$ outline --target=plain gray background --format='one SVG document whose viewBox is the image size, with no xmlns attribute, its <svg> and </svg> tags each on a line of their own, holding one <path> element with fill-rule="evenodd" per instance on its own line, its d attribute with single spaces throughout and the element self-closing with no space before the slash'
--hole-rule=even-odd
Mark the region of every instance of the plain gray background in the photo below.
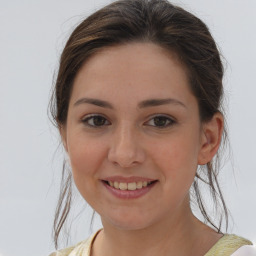
<svg viewBox="0 0 256 256">
<path fill-rule="evenodd" d="M 61 150 L 57 151 L 59 136 L 49 121 L 47 115 L 47 109 L 54 72 L 57 68 L 59 55 L 69 34 L 77 23 L 90 13 L 112 1 L 100 0 L 53 0 L 17 0 L 5 1 L 1 0 L 0 17 L 0 172 L 0 256 L 40 256 L 47 255 L 54 249 L 51 237 L 51 228 L 59 184 L 61 169 L 62 154 Z M 255 16 L 256 6 L 256 0 L 178 0 L 173 2 L 178 4 L 197 15 L 208 25 L 226 59 L 226 73 L 224 82 L 226 90 L 228 111 L 228 120 L 231 144 L 234 162 L 235 175 L 233 175 L 230 162 L 222 170 L 221 182 L 228 206 L 233 216 L 234 222 L 229 231 L 246 237 L 256 242 L 256 204 L 255 200 L 256 192 L 256 169 L 255 165 L 256 153 L 256 102 L 255 98 L 256 92 L 256 20 Z M 87 237 L 90 232 L 90 210 L 75 220 L 75 230 L 70 243 L 76 242 Z M 93 230 L 100 226 L 97 218 Z M 79 197 L 75 205 L 83 204 Z"/>
</svg>

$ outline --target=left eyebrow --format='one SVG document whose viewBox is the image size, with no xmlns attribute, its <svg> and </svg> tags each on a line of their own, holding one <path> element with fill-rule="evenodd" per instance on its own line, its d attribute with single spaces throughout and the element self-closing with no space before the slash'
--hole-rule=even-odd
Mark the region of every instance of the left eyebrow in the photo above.
<svg viewBox="0 0 256 256">
<path fill-rule="evenodd" d="M 181 106 L 185 108 L 187 108 L 185 104 L 182 102 L 176 99 L 171 98 L 167 98 L 165 99 L 151 99 L 145 100 L 139 103 L 138 106 L 140 108 L 144 108 L 158 106 L 169 104 L 172 104 Z"/>
</svg>

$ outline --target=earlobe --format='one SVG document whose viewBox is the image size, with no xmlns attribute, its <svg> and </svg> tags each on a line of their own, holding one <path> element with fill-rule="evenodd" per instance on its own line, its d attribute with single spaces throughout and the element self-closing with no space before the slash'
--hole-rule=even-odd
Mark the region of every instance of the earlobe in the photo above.
<svg viewBox="0 0 256 256">
<path fill-rule="evenodd" d="M 67 141 L 66 136 L 66 130 L 64 126 L 60 126 L 59 129 L 59 130 L 61 137 L 62 142 L 66 152 L 68 153 Z"/>
<path fill-rule="evenodd" d="M 66 128 L 65 126 L 61 126 L 60 128 L 59 126 L 59 130 L 61 137 L 62 143 L 65 150 L 64 155 L 65 161 L 65 165 L 66 163 L 68 167 L 71 168 L 70 165 L 71 167 L 71 163 L 70 161 L 68 149 L 67 142 Z"/>
<path fill-rule="evenodd" d="M 209 121 L 203 124 L 202 131 L 201 147 L 200 150 L 198 157 L 198 165 L 202 165 L 206 164 L 211 161 L 214 156 L 217 152 L 220 145 L 223 131 L 224 125 L 223 115 L 219 112 L 215 114 L 214 114 L 213 118 Z"/>
</svg>

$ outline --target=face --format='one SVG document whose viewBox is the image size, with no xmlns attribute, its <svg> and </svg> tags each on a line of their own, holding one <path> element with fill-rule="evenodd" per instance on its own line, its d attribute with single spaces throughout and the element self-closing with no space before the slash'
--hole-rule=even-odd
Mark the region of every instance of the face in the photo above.
<svg viewBox="0 0 256 256">
<path fill-rule="evenodd" d="M 185 69 L 174 55 L 156 45 L 148 43 L 134 43 L 126 45 L 118 46 L 105 49 L 90 58 L 83 66 L 77 75 L 74 83 L 69 106 L 67 122 L 62 129 L 62 135 L 65 147 L 69 156 L 75 183 L 82 196 L 100 215 L 103 222 L 111 226 L 123 229 L 142 229 L 163 221 L 167 221 L 175 215 L 183 216 L 189 207 L 188 200 L 188 192 L 194 178 L 201 155 L 204 133 L 202 132 L 197 101 L 190 90 Z"/>
</svg>

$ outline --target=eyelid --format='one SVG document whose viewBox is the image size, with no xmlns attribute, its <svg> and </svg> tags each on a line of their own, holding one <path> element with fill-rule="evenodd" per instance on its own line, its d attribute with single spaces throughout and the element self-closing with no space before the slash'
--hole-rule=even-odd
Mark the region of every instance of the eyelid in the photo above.
<svg viewBox="0 0 256 256">
<path fill-rule="evenodd" d="M 90 114 L 83 115 L 81 118 L 81 120 L 84 120 L 88 118 L 97 116 L 101 116 L 105 118 L 106 118 L 103 114 L 97 113 L 88 113 Z"/>
</svg>

